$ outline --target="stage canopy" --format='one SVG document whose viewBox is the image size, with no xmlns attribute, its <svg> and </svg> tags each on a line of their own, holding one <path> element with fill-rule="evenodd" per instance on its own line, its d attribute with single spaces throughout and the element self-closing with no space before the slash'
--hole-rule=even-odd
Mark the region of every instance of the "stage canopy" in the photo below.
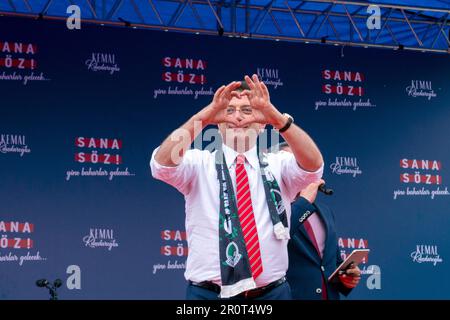
<svg viewBox="0 0 450 320">
<path fill-rule="evenodd" d="M 145 28 L 246 38 L 268 39 L 278 41 L 317 42 L 338 45 L 348 45 L 438 52 L 447 53 L 449 46 L 449 26 L 450 0 L 380 0 L 370 1 L 318 0 L 298 1 L 276 0 L 98 0 L 6 0 L 0 2 L 0 14 L 26 16 L 38 19 L 66 19 L 69 15 L 67 8 L 71 5 L 78 5 L 81 10 L 81 17 L 84 22 L 135 28 Z M 376 8 L 369 8 L 370 5 L 378 5 L 380 17 L 380 28 L 369 29 L 367 25 L 368 17 L 378 13 Z"/>
</svg>

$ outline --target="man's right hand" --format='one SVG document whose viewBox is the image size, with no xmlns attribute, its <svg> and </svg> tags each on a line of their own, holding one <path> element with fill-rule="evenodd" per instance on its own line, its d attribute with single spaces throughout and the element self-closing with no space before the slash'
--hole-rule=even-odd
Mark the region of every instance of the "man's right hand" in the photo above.
<svg viewBox="0 0 450 320">
<path fill-rule="evenodd" d="M 225 86 L 221 86 L 215 93 L 212 102 L 206 107 L 200 111 L 200 116 L 201 120 L 205 122 L 205 125 L 218 124 L 224 122 L 229 122 L 237 125 L 232 117 L 228 117 L 226 112 L 229 105 L 230 101 L 233 97 L 240 98 L 240 94 L 236 90 L 241 86 L 241 82 L 237 81 L 234 81 Z"/>
<path fill-rule="evenodd" d="M 314 203 L 316 196 L 317 196 L 318 188 L 320 185 L 325 183 L 326 182 L 322 179 L 319 180 L 310 184 L 304 189 L 300 192 L 300 196 L 303 197 L 311 203 L 311 204 Z"/>
</svg>

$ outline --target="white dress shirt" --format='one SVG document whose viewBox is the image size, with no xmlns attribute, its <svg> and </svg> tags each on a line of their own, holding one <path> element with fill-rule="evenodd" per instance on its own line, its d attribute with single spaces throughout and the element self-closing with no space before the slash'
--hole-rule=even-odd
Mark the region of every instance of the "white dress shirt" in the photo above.
<svg viewBox="0 0 450 320">
<path fill-rule="evenodd" d="M 158 148 L 152 154 L 150 165 L 153 177 L 161 180 L 173 186 L 185 196 L 185 220 L 188 246 L 189 250 L 185 274 L 185 279 L 197 282 L 206 281 L 212 281 L 221 285 L 220 257 L 219 248 L 219 186 L 215 164 L 215 152 L 203 151 L 196 149 L 188 150 L 179 165 L 175 167 L 168 167 L 157 163 L 154 157 Z M 263 270 L 261 274 L 256 280 L 257 287 L 264 286 L 283 277 L 286 273 L 288 266 L 287 240 L 277 240 L 274 234 L 273 225 L 268 208 L 256 147 L 244 153 L 246 159 L 245 168 L 248 174 L 251 197 L 258 233 Z M 323 171 L 323 165 L 315 172 L 308 172 L 299 167 L 293 154 L 285 151 L 281 151 L 277 153 L 269 153 L 267 157 L 268 167 L 278 182 L 289 222 L 291 213 L 291 204 L 297 193 L 309 184 L 321 178 Z M 223 149 L 235 192 L 236 188 L 235 161 L 238 153 L 224 144 Z"/>
</svg>

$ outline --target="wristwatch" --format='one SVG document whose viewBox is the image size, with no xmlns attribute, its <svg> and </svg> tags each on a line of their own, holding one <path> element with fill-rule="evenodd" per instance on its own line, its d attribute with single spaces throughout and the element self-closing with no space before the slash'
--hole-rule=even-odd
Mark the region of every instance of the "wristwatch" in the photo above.
<svg viewBox="0 0 450 320">
<path fill-rule="evenodd" d="M 288 119 L 286 123 L 283 127 L 278 130 L 281 133 L 285 131 L 290 127 L 293 122 L 294 124 L 294 118 L 290 115 L 288 113 L 284 113 L 282 114 L 288 118 Z"/>
</svg>

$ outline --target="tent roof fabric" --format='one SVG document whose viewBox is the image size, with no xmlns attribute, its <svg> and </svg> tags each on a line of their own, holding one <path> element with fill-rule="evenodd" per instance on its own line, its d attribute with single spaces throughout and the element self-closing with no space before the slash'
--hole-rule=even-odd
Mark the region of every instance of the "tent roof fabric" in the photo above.
<svg viewBox="0 0 450 320">
<path fill-rule="evenodd" d="M 450 0 L 304 0 L 124 0 L 6 0 L 0 2 L 0 14 L 10 16 L 39 17 L 43 19 L 56 19 L 65 20 L 71 13 L 67 13 L 69 5 L 77 5 L 80 9 L 82 22 L 87 23 L 107 24 L 123 27 L 143 28 L 172 31 L 210 34 L 222 36 L 291 41 L 315 42 L 339 45 L 347 45 L 388 48 L 449 53 L 449 30 Z"/>
</svg>

